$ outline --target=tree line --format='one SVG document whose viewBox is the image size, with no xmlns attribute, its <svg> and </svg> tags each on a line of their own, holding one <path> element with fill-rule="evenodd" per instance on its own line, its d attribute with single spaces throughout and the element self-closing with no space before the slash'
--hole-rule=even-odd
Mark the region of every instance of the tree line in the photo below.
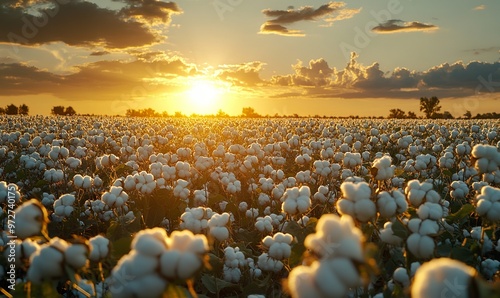
<svg viewBox="0 0 500 298">
<path fill-rule="evenodd" d="M 13 104 L 9 104 L 4 108 L 0 107 L 0 114 L 13 115 L 28 115 L 29 113 L 29 108 L 26 104 L 22 104 L 19 106 L 17 106 Z"/>
<path fill-rule="evenodd" d="M 0 107 L 0 115 L 29 115 L 29 111 L 30 111 L 29 107 L 25 104 L 20 104 L 22 105 L 17 106 L 13 104 L 9 104 L 4 108 Z M 54 106 L 51 110 L 51 114 L 54 115 L 61 115 L 72 116 L 77 114 L 74 108 L 70 106 L 66 107 L 62 106 Z"/>
</svg>

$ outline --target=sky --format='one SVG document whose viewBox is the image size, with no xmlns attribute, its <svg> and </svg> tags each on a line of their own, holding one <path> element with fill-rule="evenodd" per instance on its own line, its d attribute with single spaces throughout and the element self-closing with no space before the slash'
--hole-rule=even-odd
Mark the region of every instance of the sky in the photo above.
<svg viewBox="0 0 500 298">
<path fill-rule="evenodd" d="M 468 110 L 473 114 L 500 111 L 500 21 L 500 0 L 468 1 L 442 0 L 331 1 L 233 0 L 185 0 L 173 2 L 153 0 L 2 0 L 0 4 L 0 106 L 28 104 L 31 114 L 48 115 L 55 105 L 71 106 L 80 114 L 124 115 L 127 109 L 152 108 L 159 112 L 191 114 L 214 114 L 221 110 L 231 115 L 240 115 L 243 107 L 251 107 L 261 115 L 387 116 L 393 107 L 419 114 L 419 97 L 438 96 L 443 109 L 458 117 Z"/>
</svg>

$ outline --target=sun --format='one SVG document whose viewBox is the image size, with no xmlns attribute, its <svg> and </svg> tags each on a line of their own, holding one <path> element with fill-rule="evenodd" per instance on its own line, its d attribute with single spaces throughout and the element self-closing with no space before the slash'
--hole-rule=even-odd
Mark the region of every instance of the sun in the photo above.
<svg viewBox="0 0 500 298">
<path fill-rule="evenodd" d="M 204 114 L 215 108 L 217 104 L 224 92 L 224 90 L 219 86 L 217 86 L 216 82 L 205 79 L 194 79 L 190 84 L 190 88 L 186 92 L 186 96 L 190 103 L 190 104 L 194 105 L 193 109 L 198 111 L 198 113 L 202 113 Z"/>
</svg>

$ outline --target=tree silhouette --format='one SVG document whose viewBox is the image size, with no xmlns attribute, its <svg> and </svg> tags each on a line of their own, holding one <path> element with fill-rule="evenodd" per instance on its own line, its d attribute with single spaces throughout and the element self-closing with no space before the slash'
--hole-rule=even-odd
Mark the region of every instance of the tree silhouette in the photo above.
<svg viewBox="0 0 500 298">
<path fill-rule="evenodd" d="M 252 107 L 244 107 L 242 110 L 242 117 L 247 118 L 257 118 L 261 116 L 257 113 L 255 111 Z"/>
<path fill-rule="evenodd" d="M 407 118 L 410 119 L 417 119 L 417 115 L 413 112 L 412 111 L 408 111 L 407 114 Z"/>
<path fill-rule="evenodd" d="M 463 117 L 467 119 L 471 119 L 472 117 L 472 115 L 470 111 L 468 110 L 464 113 Z"/>
<path fill-rule="evenodd" d="M 29 113 L 29 107 L 25 104 L 23 104 L 19 106 L 19 111 L 17 112 L 21 115 L 28 115 Z"/>
<path fill-rule="evenodd" d="M 5 109 L 6 114 L 9 115 L 17 115 L 18 113 L 18 107 L 16 105 L 12 104 L 8 105 Z"/>
<path fill-rule="evenodd" d="M 74 107 L 69 106 L 67 107 L 66 108 L 64 112 L 64 115 L 72 116 L 76 114 L 76 111 L 72 108 Z"/>
<path fill-rule="evenodd" d="M 430 99 L 426 97 L 421 97 L 420 100 L 420 111 L 424 112 L 426 118 L 432 118 L 435 114 L 441 110 L 440 102 L 438 98 L 434 96 L 430 98 Z"/>
<path fill-rule="evenodd" d="M 5 114 L 6 113 L 5 108 L 0 107 L 0 115 Z"/>
<path fill-rule="evenodd" d="M 54 115 L 65 115 L 65 110 L 64 106 L 54 106 L 51 111 L 51 114 Z"/>
<path fill-rule="evenodd" d="M 399 109 L 391 109 L 388 118 L 392 118 L 401 119 L 405 118 L 405 112 L 403 110 Z"/>
</svg>

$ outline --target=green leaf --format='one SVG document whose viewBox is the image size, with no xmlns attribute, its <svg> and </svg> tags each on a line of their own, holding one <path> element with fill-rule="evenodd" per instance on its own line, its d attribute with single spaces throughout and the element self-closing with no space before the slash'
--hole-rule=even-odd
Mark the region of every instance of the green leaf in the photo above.
<svg viewBox="0 0 500 298">
<path fill-rule="evenodd" d="M 473 205 L 469 204 L 464 204 L 457 212 L 446 217 L 446 221 L 449 222 L 456 222 L 461 220 L 467 217 L 473 212 L 474 212 L 475 208 Z"/>
<path fill-rule="evenodd" d="M 214 294 L 219 294 L 220 291 L 224 289 L 229 288 L 238 287 L 238 285 L 237 284 L 233 284 L 208 274 L 204 274 L 201 278 L 202 283 L 206 288 L 208 291 Z"/>
<path fill-rule="evenodd" d="M 438 246 L 437 247 L 437 252 L 438 256 L 442 257 L 446 257 L 450 256 L 451 252 L 453 247 L 449 244 L 443 243 Z"/>
<path fill-rule="evenodd" d="M 132 240 L 132 237 L 124 237 L 112 242 L 112 256 L 117 260 L 121 258 L 121 257 L 129 252 L 130 252 L 130 248 Z"/>
<path fill-rule="evenodd" d="M 306 249 L 302 241 L 293 245 L 291 250 L 291 254 L 289 258 L 289 264 L 291 268 L 292 268 L 301 264 L 302 260 L 303 253 L 304 253 Z"/>
<path fill-rule="evenodd" d="M 461 261 L 469 265 L 474 265 L 475 263 L 475 257 L 473 251 L 467 248 L 463 247 L 456 247 L 451 250 L 450 258 L 458 260 Z"/>
<path fill-rule="evenodd" d="M 407 228 L 400 220 L 396 220 L 392 225 L 392 228 L 391 226 L 394 235 L 403 239 L 405 239 L 408 237 L 409 233 Z"/>
</svg>

